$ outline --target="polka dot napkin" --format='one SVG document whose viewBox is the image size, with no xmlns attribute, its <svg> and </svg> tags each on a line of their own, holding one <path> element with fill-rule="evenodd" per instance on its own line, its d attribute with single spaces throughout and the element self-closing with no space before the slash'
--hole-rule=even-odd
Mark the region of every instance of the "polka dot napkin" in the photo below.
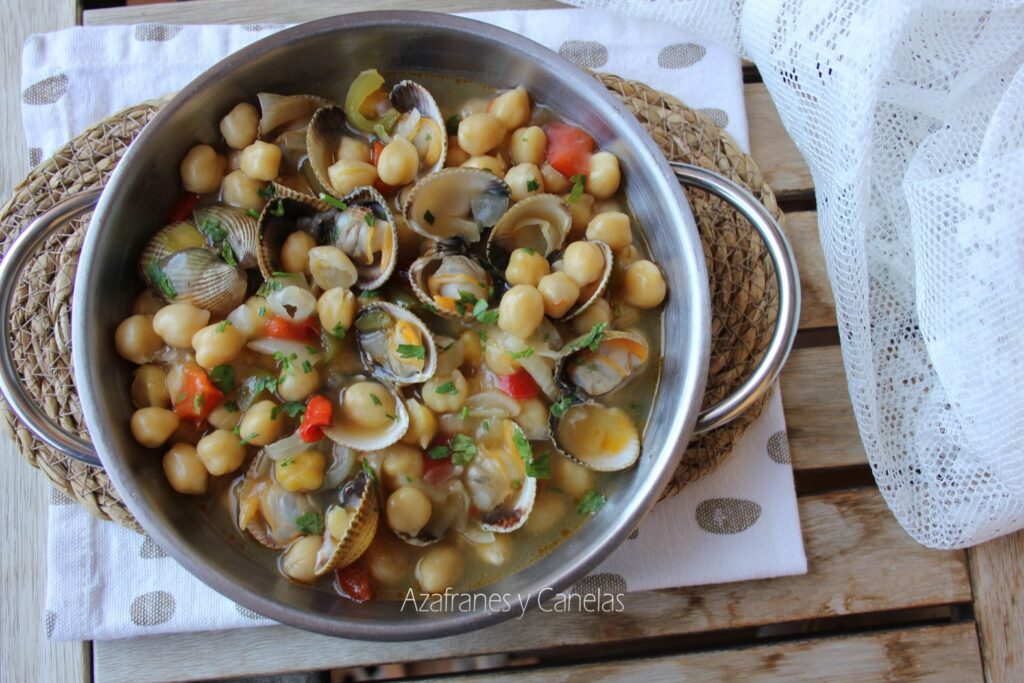
<svg viewBox="0 0 1024 683">
<path fill-rule="evenodd" d="M 573 590 L 637 591 L 805 573 L 806 568 L 781 402 L 776 390 L 763 414 L 738 442 L 734 452 L 717 470 L 656 507 L 637 531 L 590 576 L 581 581 Z M 226 599 L 193 578 L 151 540 L 113 524 L 96 521 L 60 493 L 53 492 L 49 519 L 46 627 L 52 639 L 108 639 L 169 632 L 209 630 L 264 625 L 272 622 Z M 139 26 L 80 28 L 31 37 L 23 51 L 22 97 L 24 125 L 33 165 L 93 122 L 137 102 L 175 91 L 223 56 L 280 28 L 275 26 Z M 702 43 L 670 26 L 588 10 L 481 13 L 470 15 L 531 37 L 580 65 L 643 81 L 705 111 L 746 148 L 747 134 L 739 59 L 720 48 Z"/>
</svg>

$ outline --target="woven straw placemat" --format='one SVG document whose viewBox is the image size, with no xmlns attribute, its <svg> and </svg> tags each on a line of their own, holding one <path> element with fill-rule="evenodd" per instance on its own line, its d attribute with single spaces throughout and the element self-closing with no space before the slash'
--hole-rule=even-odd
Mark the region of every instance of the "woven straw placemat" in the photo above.
<svg viewBox="0 0 1024 683">
<path fill-rule="evenodd" d="M 770 339 L 776 315 L 778 294 L 770 258 L 755 230 L 725 203 L 698 190 L 687 191 L 698 224 L 708 269 L 713 310 L 710 370 L 704 405 L 711 406 L 737 387 L 759 362 Z M 49 238 L 29 262 L 13 295 L 14 360 L 24 383 L 50 416 L 72 433 L 88 437 L 74 385 L 71 361 L 71 291 L 80 248 L 90 215 L 85 215 Z M 0 254 L 5 254 L 14 238 L 36 217 L 68 195 L 103 185 L 132 140 L 157 111 L 163 102 L 146 102 L 121 112 L 91 127 L 30 172 L 0 212 Z M 782 215 L 757 166 L 726 133 L 702 113 L 688 108 L 678 100 L 641 83 L 606 74 L 594 75 L 632 111 L 669 158 L 705 167 L 744 185 L 781 221 Z M 0 402 L 5 420 L 12 429 L 22 454 L 60 489 L 94 515 L 140 530 L 104 471 L 61 455 L 34 437 L 14 416 L 5 402 Z M 669 496 L 715 467 L 746 427 L 761 413 L 764 400 L 731 424 L 701 436 L 691 444 L 663 496 Z"/>
</svg>

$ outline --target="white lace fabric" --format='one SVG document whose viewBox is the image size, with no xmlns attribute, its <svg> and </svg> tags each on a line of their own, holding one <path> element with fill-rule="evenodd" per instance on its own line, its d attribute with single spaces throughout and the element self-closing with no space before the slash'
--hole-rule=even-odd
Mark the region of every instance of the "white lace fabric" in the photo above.
<svg viewBox="0 0 1024 683">
<path fill-rule="evenodd" d="M 786 128 L 807 161 L 814 180 L 820 233 L 834 295 L 850 394 L 865 449 L 882 494 L 905 529 L 922 544 L 940 548 L 967 547 L 1024 527 L 1024 132 L 1024 6 L 1021 2 L 840 0 L 696 0 L 687 3 L 668 0 L 575 0 L 575 4 L 609 8 L 670 22 L 730 46 L 756 63 Z"/>
</svg>

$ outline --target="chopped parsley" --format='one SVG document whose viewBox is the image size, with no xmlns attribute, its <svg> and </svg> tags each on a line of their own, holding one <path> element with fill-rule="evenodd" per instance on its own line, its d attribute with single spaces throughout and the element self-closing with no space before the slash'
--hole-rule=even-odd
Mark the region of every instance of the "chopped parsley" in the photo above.
<svg viewBox="0 0 1024 683">
<path fill-rule="evenodd" d="M 459 124 L 461 120 L 460 116 L 456 114 L 452 116 L 445 120 L 445 125 L 447 134 L 453 136 L 458 134 L 458 130 Z"/>
<path fill-rule="evenodd" d="M 484 420 L 482 423 L 482 426 L 485 432 L 489 432 L 490 430 L 490 424 L 488 420 Z"/>
<path fill-rule="evenodd" d="M 285 468 L 289 466 L 294 463 L 294 457 L 290 457 L 280 462 L 280 467 Z"/>
<path fill-rule="evenodd" d="M 459 416 L 461 420 L 466 420 L 469 416 L 469 407 L 464 405 L 460 411 Z"/>
<path fill-rule="evenodd" d="M 571 176 L 570 181 L 574 184 L 568 198 L 569 202 L 574 203 L 582 197 L 584 190 L 586 179 L 586 175 L 580 174 Z"/>
<path fill-rule="evenodd" d="M 546 452 L 538 456 L 534 457 L 530 462 L 526 463 L 525 471 L 527 475 L 539 479 L 549 479 L 551 475 L 550 464 L 551 452 Z"/>
<path fill-rule="evenodd" d="M 305 345 L 305 348 L 308 353 L 312 355 L 317 355 L 321 352 L 317 348 L 311 345 Z"/>
<path fill-rule="evenodd" d="M 270 214 L 276 217 L 283 217 L 285 214 L 285 212 L 283 204 L 283 200 L 278 199 L 272 206 L 269 210 Z"/>
<path fill-rule="evenodd" d="M 435 217 L 429 210 L 424 213 L 424 219 L 428 224 L 433 225 L 435 222 Z"/>
<path fill-rule="evenodd" d="M 259 432 L 250 432 L 246 437 L 240 438 L 239 443 L 240 446 L 244 446 L 248 445 L 251 441 L 259 436 Z"/>
<path fill-rule="evenodd" d="M 234 387 L 236 382 L 236 377 L 234 368 L 230 365 L 222 364 L 213 368 L 210 373 L 210 379 L 222 392 L 227 393 L 231 391 Z"/>
<path fill-rule="evenodd" d="M 373 213 L 367 212 L 364 217 L 366 224 L 371 227 L 375 224 L 376 218 Z"/>
<path fill-rule="evenodd" d="M 271 278 L 267 279 L 261 287 L 257 290 L 256 295 L 258 296 L 265 297 L 274 292 L 280 290 L 284 287 L 284 283 L 274 274 Z"/>
<path fill-rule="evenodd" d="M 447 458 L 450 453 L 450 449 L 444 445 L 439 445 L 429 449 L 427 453 L 430 458 L 434 460 L 441 460 Z"/>
<path fill-rule="evenodd" d="M 587 514 L 595 514 L 606 504 L 607 500 L 604 496 L 591 488 L 579 501 L 577 507 L 577 512 L 582 515 Z"/>
<path fill-rule="evenodd" d="M 294 374 L 292 363 L 293 361 L 297 360 L 297 354 L 294 352 L 286 356 L 283 352 L 277 351 L 273 353 L 273 360 L 281 367 L 283 372 L 289 374 Z"/>
<path fill-rule="evenodd" d="M 348 205 L 344 202 L 325 193 L 319 193 L 319 199 L 337 209 L 343 211 L 347 209 Z"/>
<path fill-rule="evenodd" d="M 455 302 L 458 314 L 463 317 L 467 311 L 467 306 L 471 306 L 473 311 L 480 302 L 473 294 L 464 290 L 459 290 L 459 300 Z M 486 310 L 486 302 L 484 302 L 484 307 Z"/>
<path fill-rule="evenodd" d="M 231 323 L 227 319 L 217 324 L 214 330 L 218 333 L 223 333 Z"/>
<path fill-rule="evenodd" d="M 423 360 L 425 356 L 425 349 L 423 345 L 415 344 L 398 344 L 397 350 L 400 357 L 404 359 L 416 359 Z"/>
<path fill-rule="evenodd" d="M 256 377 L 253 383 L 252 389 L 254 397 L 265 390 L 272 394 L 276 391 L 278 382 L 276 378 L 272 376 L 266 375 L 262 376 Z"/>
<path fill-rule="evenodd" d="M 203 407 L 205 403 L 205 394 L 198 393 L 194 396 L 193 403 L 194 412 L 197 416 L 201 414 Z"/>
<path fill-rule="evenodd" d="M 331 330 L 331 334 L 335 337 L 339 339 L 344 339 L 348 330 L 339 321 Z"/>
<path fill-rule="evenodd" d="M 537 253 L 533 248 L 529 247 L 522 247 L 521 250 L 526 254 L 530 256 L 534 255 Z"/>
<path fill-rule="evenodd" d="M 295 525 L 300 532 L 304 534 L 318 534 L 322 533 L 324 529 L 324 525 L 320 514 L 316 512 L 306 512 L 299 515 L 295 520 Z"/>
<path fill-rule="evenodd" d="M 573 403 L 572 397 L 565 396 L 552 404 L 549 409 L 551 414 L 556 417 L 562 417 Z"/>
<path fill-rule="evenodd" d="M 258 317 L 265 317 L 266 313 L 266 308 L 264 307 L 260 307 L 257 312 Z"/>
<path fill-rule="evenodd" d="M 239 407 L 236 401 L 228 401 L 223 404 L 224 409 L 229 413 L 235 413 L 239 412 Z"/>
<path fill-rule="evenodd" d="M 227 264 L 234 267 L 238 267 L 238 262 L 231 246 L 227 240 L 224 240 L 221 248 L 221 257 Z"/>
<path fill-rule="evenodd" d="M 607 321 L 594 324 L 588 333 L 572 341 L 567 345 L 563 352 L 572 352 L 580 350 L 584 348 L 588 348 L 592 351 L 597 351 L 601 342 L 604 332 L 608 325 Z"/>
<path fill-rule="evenodd" d="M 371 482 L 377 482 L 377 474 L 368 460 L 365 457 L 360 460 L 361 467 L 363 471 L 367 476 Z"/>
<path fill-rule="evenodd" d="M 521 359 L 531 357 L 534 353 L 534 349 L 528 346 L 527 347 L 519 351 L 510 354 L 511 358 L 516 359 Z"/>
<path fill-rule="evenodd" d="M 260 197 L 268 200 L 272 198 L 276 195 L 276 191 L 272 183 L 271 183 L 256 191 Z"/>
<path fill-rule="evenodd" d="M 304 374 L 308 374 L 312 373 L 314 368 L 308 359 L 302 362 L 302 369 Z"/>
<path fill-rule="evenodd" d="M 466 465 L 473 460 L 477 453 L 476 445 L 472 437 L 461 433 L 456 433 L 451 440 L 452 462 L 456 465 Z"/>
<path fill-rule="evenodd" d="M 537 180 L 531 177 L 526 183 L 526 188 L 528 192 L 533 192 L 539 190 L 540 186 Z"/>
<path fill-rule="evenodd" d="M 458 389 L 452 381 L 448 381 L 441 385 L 436 388 L 435 392 L 438 394 L 455 394 L 459 393 Z"/>
<path fill-rule="evenodd" d="M 150 261 L 146 268 L 146 274 L 151 283 L 157 288 L 165 299 L 172 300 L 176 298 L 177 294 L 175 287 L 166 273 L 155 259 Z"/>
<path fill-rule="evenodd" d="M 220 221 L 215 218 L 207 218 L 199 227 L 200 232 L 209 240 L 211 244 L 216 244 L 222 242 L 227 235 L 227 231 L 222 227 Z"/>
<path fill-rule="evenodd" d="M 364 290 L 360 292 L 360 298 L 374 298 L 379 296 L 379 290 Z"/>
<path fill-rule="evenodd" d="M 483 324 L 492 325 L 496 323 L 498 318 L 498 310 L 489 310 L 487 301 L 483 300 L 479 300 L 474 306 L 472 311 L 475 318 Z"/>
<path fill-rule="evenodd" d="M 250 218 L 258 219 L 260 215 L 260 212 L 253 208 L 249 208 L 244 211 Z"/>
<path fill-rule="evenodd" d="M 276 419 L 279 414 L 283 411 L 289 417 L 294 418 L 303 415 L 305 411 L 305 406 L 302 402 L 296 401 L 286 401 L 286 402 L 273 408 L 271 412 L 271 419 Z"/>
<path fill-rule="evenodd" d="M 375 393 L 371 392 L 369 394 L 371 400 L 375 406 L 381 406 L 382 404 L 381 400 L 379 398 Z"/>
<path fill-rule="evenodd" d="M 532 462 L 533 458 L 532 448 L 528 440 L 520 429 L 516 429 L 513 433 L 512 440 L 521 459 L 526 463 Z"/>
<path fill-rule="evenodd" d="M 486 344 L 488 340 L 488 337 L 486 333 L 482 330 L 478 330 L 478 336 L 480 340 L 481 344 Z"/>
</svg>

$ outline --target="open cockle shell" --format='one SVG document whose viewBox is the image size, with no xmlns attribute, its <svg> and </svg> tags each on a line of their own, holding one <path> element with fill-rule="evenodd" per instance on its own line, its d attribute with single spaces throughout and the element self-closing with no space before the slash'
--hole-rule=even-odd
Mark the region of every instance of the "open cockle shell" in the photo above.
<svg viewBox="0 0 1024 683">
<path fill-rule="evenodd" d="M 145 275 L 148 266 L 153 263 L 158 263 L 172 254 L 187 249 L 205 248 L 206 244 L 205 238 L 192 223 L 185 221 L 181 221 L 163 226 L 147 243 L 139 259 L 139 272 Z"/>
<path fill-rule="evenodd" d="M 329 169 L 338 159 L 338 153 L 342 139 L 347 131 L 345 113 L 341 107 L 332 105 L 322 107 L 313 114 L 306 132 L 306 147 L 309 163 L 318 182 L 332 194 L 338 196 L 342 194 L 330 183 Z"/>
<path fill-rule="evenodd" d="M 221 239 L 227 242 L 239 266 L 246 269 L 254 267 L 258 264 L 259 240 L 259 221 L 239 208 L 219 204 L 197 207 L 193 213 L 195 224 L 206 239 L 208 248 L 219 249 L 223 248 L 217 242 Z"/>
<path fill-rule="evenodd" d="M 257 260 L 261 273 L 265 279 L 270 280 L 274 274 L 283 270 L 280 260 L 280 253 L 286 239 L 294 232 L 305 229 L 317 240 L 318 234 L 314 230 L 318 229 L 321 221 L 317 220 L 319 216 L 332 210 L 331 206 L 316 197 L 298 192 L 278 183 L 272 183 L 273 194 L 258 219 L 259 246 L 257 252 Z"/>
<path fill-rule="evenodd" d="M 354 321 L 358 345 L 365 363 L 373 368 L 372 373 L 400 386 L 423 383 L 435 374 L 438 354 L 433 334 L 423 321 L 410 311 L 397 305 L 385 302 L 374 302 L 364 307 Z M 414 348 L 401 349 L 402 345 L 411 347 L 422 346 L 422 358 L 419 358 Z"/>
<path fill-rule="evenodd" d="M 423 177 L 409 191 L 405 204 L 405 216 L 410 229 L 428 239 L 443 242 L 461 241 L 471 243 L 479 242 L 483 228 L 494 226 L 507 210 L 511 194 L 510 188 L 502 179 L 487 171 L 473 168 L 458 167 L 445 169 Z"/>
<path fill-rule="evenodd" d="M 409 270 L 409 280 L 414 293 L 419 300 L 442 316 L 455 319 L 474 320 L 473 309 L 476 300 L 488 301 L 493 291 L 493 281 L 486 269 L 474 256 L 450 251 L 442 247 L 426 254 L 415 260 Z"/>
<path fill-rule="evenodd" d="M 308 494 L 289 492 L 273 479 L 274 462 L 262 450 L 252 461 L 243 479 L 236 487 L 235 496 L 237 503 L 237 523 L 240 528 L 250 533 L 260 544 L 270 548 L 282 549 L 303 534 L 296 526 L 296 521 L 301 514 L 317 512 L 317 507 Z"/>
<path fill-rule="evenodd" d="M 344 381 L 338 393 L 337 407 L 334 413 L 334 422 L 329 426 L 323 428 L 323 433 L 334 442 L 364 452 L 379 450 L 396 443 L 405 433 L 409 425 L 409 416 L 401 396 L 393 385 L 385 381 L 372 379 L 362 375 L 350 375 Z M 366 427 L 347 421 L 344 417 L 342 407 L 345 401 L 345 393 L 350 386 L 361 381 L 372 381 L 382 386 L 395 400 L 395 415 L 380 427 Z"/>
<path fill-rule="evenodd" d="M 330 102 L 325 98 L 312 95 L 284 95 L 262 92 L 257 94 L 261 115 L 259 126 L 259 134 L 260 138 L 266 138 L 279 129 L 284 128 L 291 129 L 305 127 L 315 112 Z"/>
<path fill-rule="evenodd" d="M 211 312 L 215 317 L 225 317 L 245 300 L 248 284 L 244 271 L 225 262 L 205 248 L 189 248 L 169 255 L 159 261 L 151 262 L 145 266 L 143 274 L 149 285 L 168 303 L 188 303 Z"/>
<path fill-rule="evenodd" d="M 595 400 L 568 396 L 569 405 L 558 415 L 551 413 L 549 417 L 550 438 L 557 451 L 579 465 L 595 471 L 607 472 L 624 470 L 635 463 L 641 452 L 640 434 L 632 419 L 621 409 L 607 407 Z"/>
<path fill-rule="evenodd" d="M 496 269 L 503 271 L 508 263 L 510 254 L 517 248 L 530 248 L 547 258 L 561 249 L 572 227 L 572 209 L 563 197 L 551 194 L 538 194 L 526 197 L 513 205 L 495 225 L 489 236 L 486 249 L 487 258 Z"/>
<path fill-rule="evenodd" d="M 526 458 L 532 457 L 532 451 L 527 438 L 520 426 L 511 420 L 507 419 L 499 421 L 496 438 L 478 440 L 477 453 L 466 469 L 465 478 L 472 502 L 480 511 L 479 524 L 483 530 L 499 533 L 508 533 L 519 529 L 527 520 L 532 510 L 536 494 L 536 479 L 526 474 Z"/>
<path fill-rule="evenodd" d="M 584 335 L 566 344 L 558 357 L 555 372 L 556 380 L 565 390 L 594 397 L 610 393 L 639 374 L 648 358 L 649 347 L 646 339 L 640 334 L 626 331 L 608 330 L 602 333 L 596 351 L 581 344 L 590 335 Z"/>
<path fill-rule="evenodd" d="M 441 170 L 444 166 L 447 154 L 448 141 L 443 116 L 434 98 L 426 88 L 412 80 L 403 80 L 393 87 L 390 94 L 390 99 L 393 106 L 404 115 L 416 110 L 419 115 L 414 130 L 402 131 L 417 148 L 421 158 L 426 165 L 421 168 L 421 176 Z M 403 128 L 403 121 L 400 117 L 395 133 Z M 431 147 L 431 152 L 425 159 L 424 150 Z M 437 159 L 429 159 L 436 154 Z"/>
<path fill-rule="evenodd" d="M 343 485 L 339 494 L 341 506 L 331 505 L 325 510 L 324 521 L 323 542 L 316 558 L 314 573 L 318 577 L 332 570 L 345 567 L 356 561 L 368 548 L 376 533 L 379 521 L 379 499 L 376 486 L 370 479 L 365 471 L 359 471 L 354 477 Z M 339 506 L 348 514 L 348 524 L 342 537 L 336 539 L 331 534 L 329 521 L 332 509 Z"/>
<path fill-rule="evenodd" d="M 355 189 L 341 199 L 349 208 L 333 213 L 333 220 L 324 225 L 326 242 L 341 249 L 350 257 L 359 274 L 358 285 L 364 289 L 376 289 L 384 285 L 393 273 L 398 262 L 398 236 L 396 224 L 385 199 L 376 189 L 367 186 Z"/>
<path fill-rule="evenodd" d="M 431 500 L 432 506 L 431 516 L 421 531 L 415 536 L 391 529 L 398 538 L 407 544 L 419 547 L 425 547 L 439 542 L 452 531 L 462 532 L 467 526 L 469 522 L 470 498 L 462 481 L 455 476 L 440 485 L 431 486 L 420 480 L 410 484 L 420 490 Z M 462 466 L 456 466 L 455 472 L 459 472 Z"/>
</svg>

